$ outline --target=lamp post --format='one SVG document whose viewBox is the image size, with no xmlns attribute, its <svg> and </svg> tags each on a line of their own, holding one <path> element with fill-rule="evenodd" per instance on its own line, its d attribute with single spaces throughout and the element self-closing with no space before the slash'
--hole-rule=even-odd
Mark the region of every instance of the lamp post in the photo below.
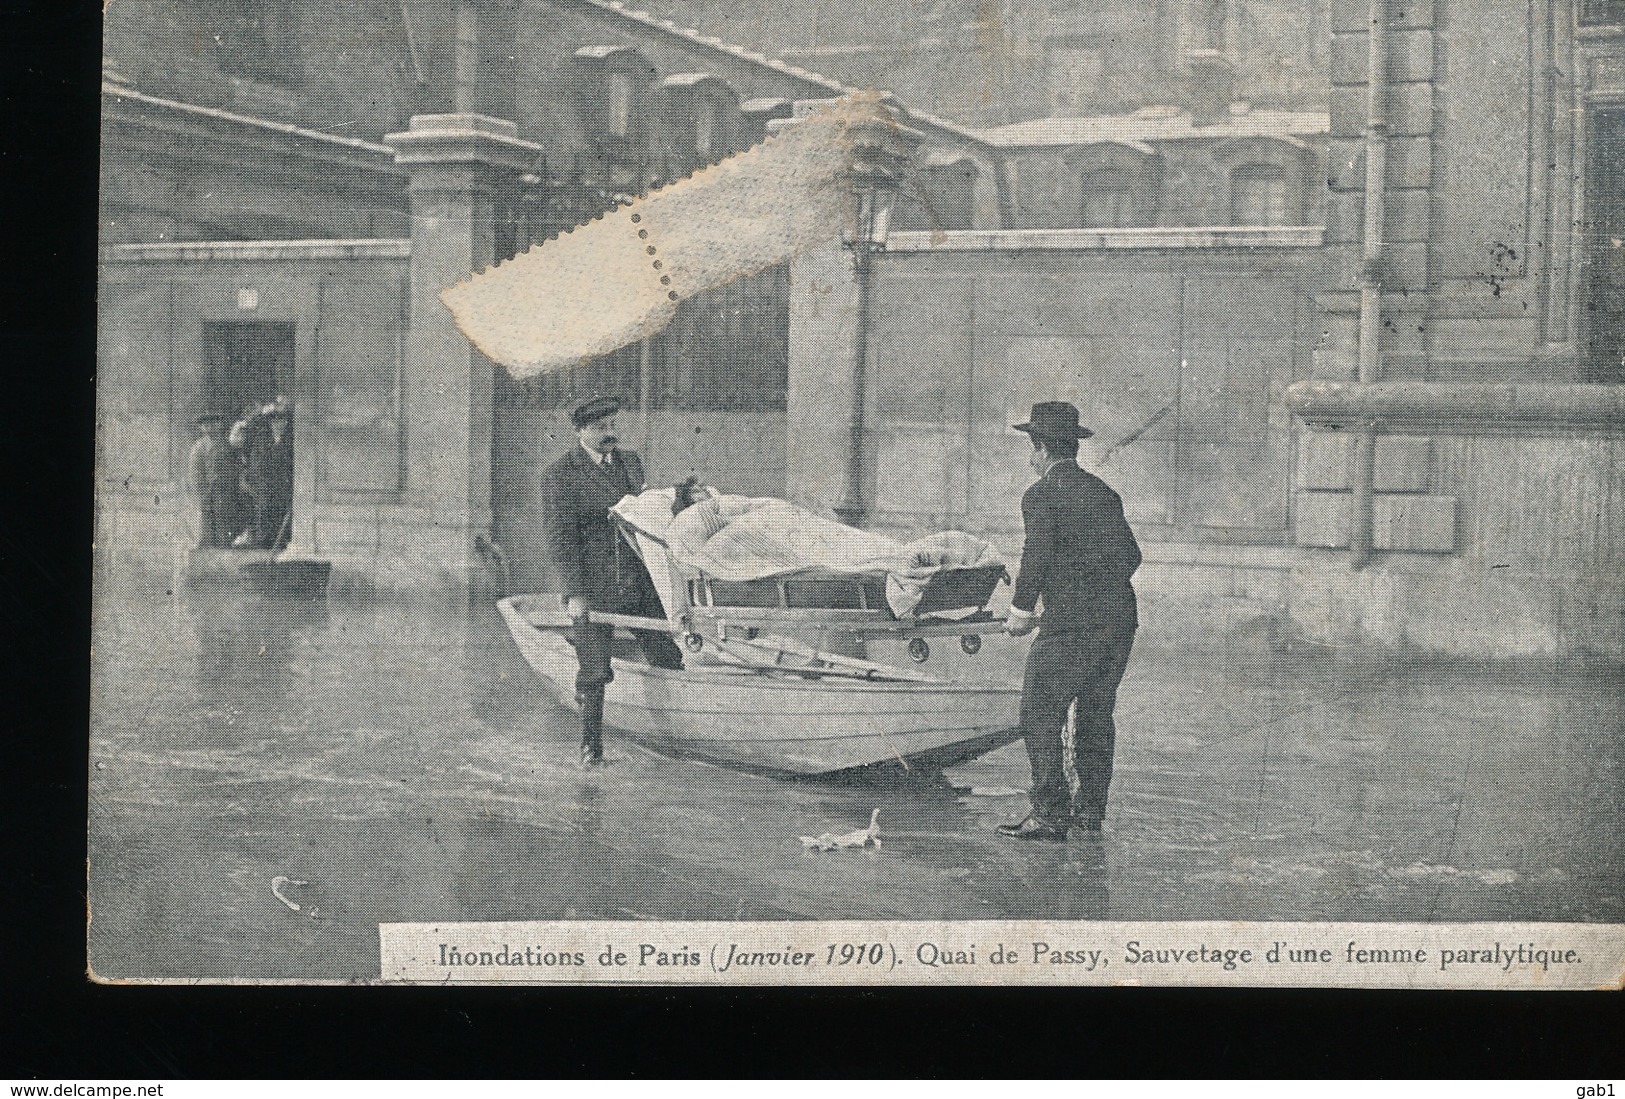
<svg viewBox="0 0 1625 1099">
<path fill-rule="evenodd" d="M 843 494 L 834 510 L 843 523 L 859 527 L 869 513 L 864 497 L 867 384 L 867 348 L 873 256 L 885 250 L 893 205 L 908 155 L 896 142 L 901 127 L 878 122 L 865 126 L 856 136 L 849 179 L 852 192 L 852 220 L 842 237 L 842 245 L 851 252 L 856 294 L 856 313 L 852 330 L 852 346 L 849 358 L 852 364 L 851 403 L 848 414 L 848 448 Z"/>
</svg>

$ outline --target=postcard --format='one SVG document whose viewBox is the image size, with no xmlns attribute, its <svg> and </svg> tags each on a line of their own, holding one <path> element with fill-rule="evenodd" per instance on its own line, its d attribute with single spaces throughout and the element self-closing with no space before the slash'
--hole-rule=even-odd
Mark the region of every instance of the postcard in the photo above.
<svg viewBox="0 0 1625 1099">
<path fill-rule="evenodd" d="M 363 8 L 293 0 L 114 0 L 105 10 L 87 972 L 104 983 L 1188 985 L 1617 990 L 1625 961 L 1625 2 L 1170 0 L 1155 5 L 824 0 L 406 0 Z"/>
</svg>

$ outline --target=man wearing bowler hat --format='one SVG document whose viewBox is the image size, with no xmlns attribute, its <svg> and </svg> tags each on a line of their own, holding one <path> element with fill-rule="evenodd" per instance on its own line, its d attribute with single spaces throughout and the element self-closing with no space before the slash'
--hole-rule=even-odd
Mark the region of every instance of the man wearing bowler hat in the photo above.
<svg viewBox="0 0 1625 1099">
<path fill-rule="evenodd" d="M 582 730 L 581 755 L 583 766 L 594 767 L 603 761 L 602 726 L 605 685 L 613 679 L 611 667 L 613 627 L 591 622 L 591 611 L 661 618 L 666 614 L 642 561 L 617 530 L 609 510 L 625 496 L 644 489 L 645 473 L 638 454 L 619 449 L 615 423 L 620 404 L 612 397 L 595 397 L 577 406 L 570 415 L 578 441 L 544 471 L 541 488 L 544 538 L 557 582 L 573 625 L 572 640 L 577 653 L 576 699 L 581 708 Z M 669 635 L 655 631 L 634 631 L 647 660 L 656 667 L 681 669 L 682 655 Z"/>
<path fill-rule="evenodd" d="M 1023 495 L 1024 548 L 1006 630 L 1017 637 L 1038 629 L 1027 658 L 1020 718 L 1032 772 L 1029 816 L 1021 822 L 997 827 L 1001 835 L 1024 840 L 1063 841 L 1071 828 L 1099 832 L 1105 814 L 1114 754 L 1113 710 L 1138 624 L 1136 598 L 1130 579 L 1142 558 L 1117 493 L 1077 464 L 1078 441 L 1093 434 L 1079 424 L 1078 408 L 1065 401 L 1034 404 L 1028 421 L 1014 427 L 1030 436 L 1033 449 L 1029 465 L 1040 477 Z M 1070 730 L 1066 719 L 1076 706 Z"/>
</svg>

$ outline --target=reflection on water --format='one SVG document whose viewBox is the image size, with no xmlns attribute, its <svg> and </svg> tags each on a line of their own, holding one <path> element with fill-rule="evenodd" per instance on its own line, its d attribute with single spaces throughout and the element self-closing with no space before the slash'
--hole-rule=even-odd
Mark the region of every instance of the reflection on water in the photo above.
<svg viewBox="0 0 1625 1099">
<path fill-rule="evenodd" d="M 1181 660 L 1140 649 L 1121 693 L 1119 763 L 1107 833 L 1058 846 L 1013 844 L 990 829 L 1025 812 L 1026 759 L 1019 743 L 951 773 L 947 782 L 861 787 L 781 782 L 663 757 L 612 738 L 607 769 L 585 776 L 575 766 L 576 722 L 518 657 L 492 605 L 333 599 L 308 603 L 204 588 L 175 597 L 129 584 L 115 603 L 99 592 L 93 688 L 92 854 L 93 962 L 104 975 L 375 977 L 378 922 L 397 920 L 807 918 L 1622 919 L 1620 814 L 1624 775 L 1618 683 L 1556 673 L 1422 669 L 1403 679 L 1307 659 Z M 807 852 L 796 837 L 861 827 L 878 806 L 885 846 L 857 851 Z M 1020 645 L 990 640 L 987 667 L 1019 668 Z M 284 888 L 297 912 L 270 891 L 277 875 L 309 884 Z"/>
<path fill-rule="evenodd" d="M 288 696 L 292 686 L 292 649 L 296 629 L 326 627 L 330 621 L 327 600 L 297 600 L 266 596 L 190 592 L 183 604 L 196 638 L 195 689 L 199 698 L 252 708 L 257 700 L 273 701 Z"/>
</svg>

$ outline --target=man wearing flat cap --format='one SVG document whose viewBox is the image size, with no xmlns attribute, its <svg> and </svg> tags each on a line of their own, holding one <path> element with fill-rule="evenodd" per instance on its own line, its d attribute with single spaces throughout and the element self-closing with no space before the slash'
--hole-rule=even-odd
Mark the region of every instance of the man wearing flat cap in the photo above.
<svg viewBox="0 0 1625 1099">
<path fill-rule="evenodd" d="M 579 659 L 575 698 L 581 708 L 582 731 L 581 754 L 582 766 L 595 767 L 603 761 L 602 723 L 605 687 L 613 678 L 611 662 L 613 627 L 590 621 L 591 611 L 659 618 L 666 616 L 643 562 L 617 530 L 609 510 L 626 495 L 643 491 L 646 479 L 639 455 L 619 448 L 615 422 L 620 404 L 612 397 L 595 397 L 577 406 L 570 414 L 578 442 L 544 471 L 541 488 L 544 538 L 557 583 L 573 625 L 572 639 Z M 633 631 L 647 659 L 655 667 L 681 669 L 681 653 L 669 635 L 654 631 Z"/>
<path fill-rule="evenodd" d="M 1093 434 L 1079 424 L 1078 408 L 1065 401 L 1034 404 L 1029 421 L 1014 427 L 1030 436 L 1033 449 L 1029 465 L 1040 477 L 1023 495 L 1024 546 L 1007 628 L 1016 637 L 1039 629 L 1027 657 L 1020 720 L 1032 772 L 1029 816 L 1019 823 L 998 826 L 1001 835 L 1025 840 L 1064 841 L 1070 828 L 1093 833 L 1102 827 L 1113 764 L 1115 733 L 1113 710 L 1138 624 L 1136 598 L 1130 579 L 1142 558 L 1116 492 L 1077 464 L 1078 441 Z"/>
</svg>

